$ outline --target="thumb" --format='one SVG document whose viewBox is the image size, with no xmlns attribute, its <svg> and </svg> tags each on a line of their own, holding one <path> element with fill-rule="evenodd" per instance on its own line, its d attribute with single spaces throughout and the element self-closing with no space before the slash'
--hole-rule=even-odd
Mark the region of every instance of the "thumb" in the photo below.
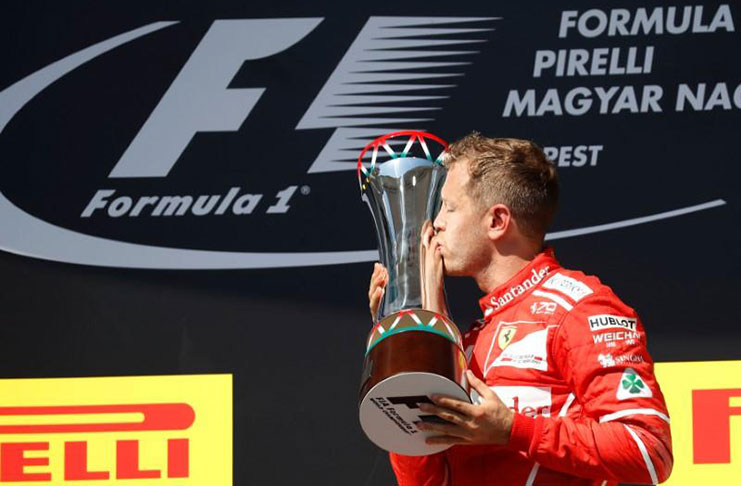
<svg viewBox="0 0 741 486">
<path fill-rule="evenodd" d="M 470 369 L 466 371 L 469 382 L 472 388 L 476 390 L 480 396 L 487 400 L 497 397 L 492 390 L 481 380 L 476 377 Z"/>
</svg>

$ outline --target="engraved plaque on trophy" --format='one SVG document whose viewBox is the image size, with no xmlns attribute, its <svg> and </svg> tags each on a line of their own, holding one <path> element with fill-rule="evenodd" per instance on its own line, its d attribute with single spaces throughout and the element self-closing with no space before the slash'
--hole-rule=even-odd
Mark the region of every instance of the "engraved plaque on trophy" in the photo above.
<svg viewBox="0 0 741 486">
<path fill-rule="evenodd" d="M 419 456 L 438 452 L 449 447 L 445 445 L 426 445 L 424 439 L 432 433 L 417 430 L 416 421 L 439 421 L 438 417 L 424 414 L 419 408 L 419 403 L 428 402 L 430 394 L 442 394 L 470 402 L 464 373 L 467 366 L 459 330 L 447 316 L 424 309 L 421 236 L 424 223 L 433 220 L 439 207 L 440 192 L 446 172 L 440 161 L 446 142 L 426 132 L 407 131 L 388 134 L 373 141 L 362 152 L 358 161 L 358 174 L 363 199 L 370 207 L 378 238 L 381 263 L 388 269 L 388 281 L 375 324 L 368 337 L 361 381 L 359 412 L 361 426 L 370 440 L 383 449 L 406 455 Z"/>
</svg>

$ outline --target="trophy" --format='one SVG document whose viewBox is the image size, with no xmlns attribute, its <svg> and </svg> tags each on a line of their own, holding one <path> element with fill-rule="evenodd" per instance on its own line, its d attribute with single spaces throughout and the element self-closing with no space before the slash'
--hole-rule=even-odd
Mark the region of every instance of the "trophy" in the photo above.
<svg viewBox="0 0 741 486">
<path fill-rule="evenodd" d="M 470 402 L 464 374 L 467 366 L 460 332 L 452 321 L 444 315 L 424 309 L 423 288 L 424 269 L 422 260 L 424 249 L 421 245 L 422 227 L 434 219 L 440 204 L 440 192 L 446 172 L 440 160 L 447 143 L 437 137 L 425 132 L 403 131 L 385 135 L 368 144 L 358 158 L 358 175 L 363 199 L 371 210 L 378 238 L 381 263 L 388 269 L 388 280 L 375 325 L 368 336 L 361 380 L 359 411 L 361 427 L 370 440 L 383 449 L 410 456 L 426 455 L 441 451 L 451 446 L 425 444 L 425 438 L 433 433 L 418 430 L 415 424 L 420 421 L 440 421 L 437 416 L 424 414 L 419 408 L 419 403 L 428 402 L 430 394 L 441 394 Z M 431 146 L 441 152 L 435 159 L 432 154 Z"/>
</svg>

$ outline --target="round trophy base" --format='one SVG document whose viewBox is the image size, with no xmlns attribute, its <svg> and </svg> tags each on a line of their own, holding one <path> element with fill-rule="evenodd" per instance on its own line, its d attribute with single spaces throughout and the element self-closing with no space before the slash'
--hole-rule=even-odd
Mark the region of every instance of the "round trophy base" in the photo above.
<svg viewBox="0 0 741 486">
<path fill-rule="evenodd" d="M 444 450 L 449 446 L 425 445 L 425 439 L 434 433 L 420 431 L 414 424 L 418 421 L 439 421 L 439 417 L 422 412 L 419 408 L 419 403 L 430 402 L 429 395 L 440 394 L 471 402 L 466 391 L 468 386 L 465 380 L 466 360 L 460 345 L 460 332 L 450 320 L 436 313 L 421 309 L 399 311 L 384 318 L 371 331 L 361 381 L 359 408 L 361 426 L 370 440 L 383 449 L 405 455 L 417 456 L 430 454 Z"/>
<path fill-rule="evenodd" d="M 409 456 L 422 456 L 442 451 L 450 447 L 449 445 L 429 445 L 424 442 L 427 437 L 440 434 L 418 430 L 414 422 L 421 421 L 441 421 L 437 416 L 426 414 L 419 409 L 418 403 L 431 403 L 428 396 L 432 394 L 439 394 L 456 398 L 470 403 L 470 399 L 460 385 L 438 374 L 423 372 L 407 372 L 394 375 L 376 384 L 361 400 L 359 413 L 361 426 L 368 438 L 382 449 Z"/>
</svg>

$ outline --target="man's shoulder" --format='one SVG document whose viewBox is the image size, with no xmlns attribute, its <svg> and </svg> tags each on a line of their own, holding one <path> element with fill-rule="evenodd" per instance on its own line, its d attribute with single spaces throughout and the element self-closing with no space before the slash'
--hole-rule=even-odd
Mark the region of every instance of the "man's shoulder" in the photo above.
<svg viewBox="0 0 741 486">
<path fill-rule="evenodd" d="M 618 297 L 611 287 L 603 283 L 598 277 L 577 270 L 559 269 L 545 279 L 541 287 L 544 292 L 558 296 L 563 302 L 566 311 L 557 317 L 558 333 L 568 347 L 577 347 L 583 345 L 593 346 L 596 342 L 594 336 L 601 338 L 604 332 L 619 332 L 618 338 L 626 337 L 631 339 L 643 336 L 643 327 L 637 312 Z"/>
<path fill-rule="evenodd" d="M 567 307 L 569 311 L 576 307 L 581 309 L 595 305 L 613 305 L 625 310 L 630 309 L 616 294 L 612 288 L 601 281 L 599 277 L 585 273 L 581 271 L 563 268 L 559 268 L 546 277 L 540 287 L 541 292 L 551 293 L 560 297 L 568 303 Z"/>
<path fill-rule="evenodd" d="M 603 312 L 629 316 L 635 316 L 635 310 L 620 299 L 612 288 L 603 282 L 599 277 L 578 270 L 559 268 L 549 274 L 538 287 L 533 296 L 548 297 L 557 302 L 564 311 L 558 317 L 566 323 L 574 317 Z"/>
</svg>

